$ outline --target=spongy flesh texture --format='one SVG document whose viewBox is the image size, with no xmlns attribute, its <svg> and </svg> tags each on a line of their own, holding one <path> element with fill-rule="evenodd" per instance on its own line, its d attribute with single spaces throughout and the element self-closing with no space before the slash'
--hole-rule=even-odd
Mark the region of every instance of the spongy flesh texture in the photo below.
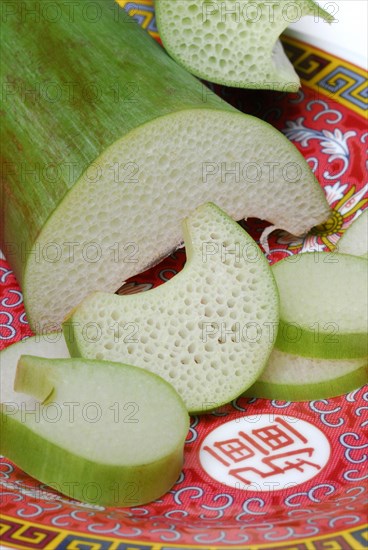
<svg viewBox="0 0 368 550">
<path fill-rule="evenodd" d="M 256 380 L 265 365 L 273 345 L 272 334 L 278 323 L 278 300 L 276 287 L 269 265 L 255 242 L 232 220 L 213 205 L 207 205 L 196 210 L 186 224 L 192 242 L 187 246 L 188 260 L 184 270 L 165 284 L 142 294 L 121 296 L 97 293 L 86 299 L 70 319 L 79 353 L 84 357 L 128 362 L 156 373 L 172 384 L 184 400 L 189 411 L 199 412 L 225 403 L 236 397 Z M 92 322 L 96 325 L 88 337 L 85 329 Z"/>
<path fill-rule="evenodd" d="M 180 222 L 197 206 L 207 201 L 214 201 L 235 219 L 254 217 L 265 219 L 294 234 L 301 234 L 329 217 L 329 209 L 322 190 L 303 158 L 293 145 L 271 126 L 251 117 L 236 113 L 225 113 L 208 109 L 184 111 L 157 119 L 139 128 L 111 146 L 71 189 L 43 229 L 28 260 L 22 287 L 29 321 L 35 332 L 56 330 L 67 313 L 92 291 L 101 290 L 113 293 L 130 277 L 144 270 L 172 252 L 182 241 Z"/>
<path fill-rule="evenodd" d="M 301 254 L 296 258 L 287 259 L 273 266 L 273 271 L 278 287 L 280 295 L 280 318 L 285 322 L 298 325 L 303 329 L 310 332 L 314 331 L 319 338 L 336 336 L 337 341 L 342 334 L 357 333 L 366 334 L 368 327 L 368 264 L 365 259 L 345 254 L 314 253 Z"/>
<path fill-rule="evenodd" d="M 286 353 L 274 348 L 271 354 L 266 368 L 259 377 L 259 381 L 267 382 L 271 383 L 293 385 L 314 384 L 331 380 L 344 376 L 358 369 L 367 365 L 367 359 L 335 360 L 328 360 L 324 359 L 303 357 Z"/>
<path fill-rule="evenodd" d="M 72 453 L 97 463 L 133 466 L 149 464 L 171 455 L 184 440 L 188 427 L 187 413 L 182 401 L 172 387 L 159 378 L 132 366 L 106 362 L 89 362 L 79 358 L 74 359 L 47 360 L 47 366 L 41 368 L 48 369 L 47 377 L 54 383 L 54 390 L 49 401 L 34 407 L 39 413 L 26 415 L 27 427 L 38 435 Z M 31 410 L 31 400 L 23 402 L 23 409 Z M 19 410 L 15 418 L 24 422 L 23 413 Z"/>
<path fill-rule="evenodd" d="M 316 6 L 310 0 L 299 2 L 264 2 L 257 0 L 227 0 L 220 2 L 208 2 L 204 0 L 157 0 L 157 16 L 159 31 L 164 44 L 172 56 L 194 74 L 212 81 L 237 87 L 279 89 L 290 92 L 299 88 L 299 79 L 283 50 L 278 38 L 290 22 L 298 20 L 304 15 L 316 13 Z"/>
<path fill-rule="evenodd" d="M 348 228 L 337 244 L 337 250 L 341 253 L 350 254 L 360 256 L 368 256 L 368 209 L 366 209 Z"/>
</svg>

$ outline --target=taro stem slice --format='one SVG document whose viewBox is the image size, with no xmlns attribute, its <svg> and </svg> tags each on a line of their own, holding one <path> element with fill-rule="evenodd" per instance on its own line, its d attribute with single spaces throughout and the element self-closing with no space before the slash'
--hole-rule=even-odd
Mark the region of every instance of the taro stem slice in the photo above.
<svg viewBox="0 0 368 550">
<path fill-rule="evenodd" d="M 123 361 L 154 372 L 172 384 L 184 401 L 190 413 L 197 413 L 216 408 L 236 398 L 255 382 L 265 367 L 273 346 L 279 319 L 279 305 L 277 289 L 271 268 L 259 247 L 243 229 L 214 204 L 208 203 L 198 208 L 182 223 L 188 260 L 184 269 L 166 283 L 147 292 L 125 296 L 97 292 L 90 295 L 76 308 L 64 323 L 65 339 L 71 355 L 104 360 Z"/>
<path fill-rule="evenodd" d="M 368 357 L 368 263 L 366 258 L 347 254 L 319 252 L 309 252 L 285 258 L 271 267 L 277 283 L 280 299 L 280 324 L 275 346 L 280 351 L 309 358 L 332 359 L 356 359 Z"/>
<path fill-rule="evenodd" d="M 319 32 L 323 32 L 323 20 L 330 23 L 334 21 L 333 16 L 320 7 L 314 0 L 295 0 L 291 2 L 263 2 L 259 0 L 225 0 L 218 2 L 202 0 L 156 0 L 155 5 L 158 26 L 161 38 L 170 55 L 193 74 L 209 81 L 241 88 L 266 89 L 296 92 L 300 86 L 300 79 L 284 51 L 279 37 L 289 24 L 298 20 L 304 16 L 314 16 L 315 23 L 320 22 Z"/>
<path fill-rule="evenodd" d="M 6 402 L 0 403 L 0 419 L 2 427 L 0 451 L 30 475 L 71 498 L 103 506 L 135 506 L 155 500 L 168 491 L 178 478 L 182 468 L 184 443 L 189 427 L 189 417 L 182 401 L 171 385 L 158 376 L 129 365 L 80 359 L 51 359 L 22 354 L 18 364 L 14 386 L 24 397 L 21 404 Z"/>
<path fill-rule="evenodd" d="M 348 359 L 326 359 L 305 357 L 287 353 L 274 348 L 271 354 L 266 368 L 252 387 L 246 391 L 247 396 L 290 401 L 302 401 L 331 398 L 354 390 L 366 384 L 368 371 L 368 358 Z"/>
</svg>

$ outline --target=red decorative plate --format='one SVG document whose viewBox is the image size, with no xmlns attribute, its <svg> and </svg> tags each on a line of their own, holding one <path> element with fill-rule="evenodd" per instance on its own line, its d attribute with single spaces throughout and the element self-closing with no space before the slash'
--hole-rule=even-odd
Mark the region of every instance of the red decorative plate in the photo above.
<svg viewBox="0 0 368 550">
<path fill-rule="evenodd" d="M 367 545 L 368 535 L 365 530 L 367 493 L 366 451 L 368 444 L 363 434 L 367 424 L 368 390 L 363 388 L 338 398 L 301 403 L 280 402 L 258 399 L 240 398 L 217 412 L 193 418 L 186 444 L 184 470 L 171 491 L 152 504 L 136 508 L 104 508 L 73 501 L 30 478 L 4 457 L 0 459 L 0 473 L 2 512 L 0 531 L 4 548 L 51 550 L 127 550 L 223 549 L 264 550 L 272 548 L 295 550 L 361 550 Z M 292 240 L 280 230 L 273 235 L 268 256 L 271 263 L 301 250 L 324 250 L 333 246 L 352 221 L 368 205 L 365 156 L 368 142 L 367 119 L 367 84 L 365 70 L 294 38 L 284 37 L 284 47 L 302 78 L 303 86 L 299 93 L 291 95 L 214 88 L 240 109 L 266 120 L 283 132 L 302 152 L 324 188 L 334 212 L 333 221 L 313 232 L 303 241 Z M 5 259 L 0 259 L 0 349 L 31 334 L 24 312 L 21 291 Z M 121 293 L 143 291 L 163 283 L 180 271 L 185 262 L 185 251 L 179 250 L 149 272 L 136 277 L 121 289 Z M 151 0 L 119 1 L 156 37 L 154 12 Z M 257 240 L 266 224 L 250 220 L 246 225 Z"/>
</svg>

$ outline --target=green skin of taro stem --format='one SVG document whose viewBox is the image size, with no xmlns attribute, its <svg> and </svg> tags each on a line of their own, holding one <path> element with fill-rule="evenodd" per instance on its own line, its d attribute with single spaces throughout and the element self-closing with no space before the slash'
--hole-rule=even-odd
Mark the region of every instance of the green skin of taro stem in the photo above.
<svg viewBox="0 0 368 550">
<path fill-rule="evenodd" d="M 0 128 L 2 145 L 1 216 L 3 227 L 0 233 L 0 245 L 10 261 L 18 281 L 22 284 L 27 257 L 38 252 L 32 248 L 43 226 L 67 192 L 99 155 L 128 132 L 158 117 L 183 110 L 201 108 L 237 112 L 174 62 L 152 38 L 112 0 L 95 0 L 94 5 L 99 15 L 98 23 L 91 23 L 85 12 L 83 3 L 76 3 L 71 0 L 55 0 L 60 16 L 57 22 L 50 22 L 43 16 L 36 23 L 33 17 L 23 17 L 20 9 L 8 15 L 2 25 L 2 52 L 0 58 L 0 83 L 4 99 Z"/>
<path fill-rule="evenodd" d="M 363 333 L 351 333 L 331 335 L 330 333 L 318 334 L 317 341 L 315 332 L 299 327 L 299 332 L 296 336 L 296 340 L 290 338 L 288 335 L 290 328 L 295 333 L 295 323 L 290 323 L 280 318 L 280 323 L 275 346 L 278 350 L 306 357 L 314 357 L 328 359 L 346 359 L 364 357 L 368 355 L 368 336 Z"/>
<path fill-rule="evenodd" d="M 4 405 L 0 405 L 0 423 L 2 434 L 0 445 L 0 452 L 16 464 L 19 464 L 26 473 L 73 499 L 94 504 L 109 506 L 134 506 L 149 502 L 165 493 L 175 482 L 181 469 L 183 452 L 181 446 L 172 455 L 141 469 L 100 464 L 78 456 L 33 432 L 27 428 L 25 424 L 6 414 Z M 165 462 L 165 477 L 162 476 L 163 466 L 161 462 Z M 155 492 L 151 489 L 154 484 Z"/>
<path fill-rule="evenodd" d="M 259 380 L 245 392 L 244 396 L 291 401 L 304 401 L 320 399 L 325 399 L 348 393 L 366 384 L 368 371 L 367 365 L 343 376 L 314 384 L 298 384 L 297 381 L 290 381 L 290 384 L 278 384 Z"/>
<path fill-rule="evenodd" d="M 347 254 L 333 254 L 332 261 L 326 252 L 307 252 L 296 257 L 297 262 L 290 263 L 288 257 L 273 265 L 273 271 L 279 287 L 281 305 L 280 310 L 280 324 L 275 344 L 275 348 L 281 351 L 304 357 L 312 357 L 326 359 L 351 359 L 368 357 L 368 338 L 365 300 L 367 296 L 367 261 L 363 258 Z M 301 280 L 304 276 L 313 289 L 319 288 L 318 302 L 328 306 L 330 319 L 337 318 L 342 315 L 337 313 L 339 307 L 344 309 L 344 314 L 347 318 L 356 316 L 355 329 L 344 329 L 343 321 L 319 321 L 312 309 L 317 307 L 313 300 L 303 306 L 311 311 L 304 313 L 297 299 L 299 295 Z M 354 305 L 345 298 L 346 294 L 342 290 L 344 285 L 349 285 L 355 295 L 350 297 Z M 291 296 L 293 296 L 295 311 L 290 313 L 290 304 Z M 335 296 L 340 306 L 335 306 L 333 300 Z M 302 312 L 305 316 L 300 322 Z M 354 306 L 358 309 L 352 313 Z M 295 281 L 299 283 L 296 287 Z"/>
</svg>

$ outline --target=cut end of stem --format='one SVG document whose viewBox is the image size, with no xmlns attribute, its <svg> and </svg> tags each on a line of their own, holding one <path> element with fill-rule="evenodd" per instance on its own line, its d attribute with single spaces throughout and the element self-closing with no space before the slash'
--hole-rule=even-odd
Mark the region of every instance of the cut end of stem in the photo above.
<svg viewBox="0 0 368 550">
<path fill-rule="evenodd" d="M 27 394 L 33 397 L 42 403 L 43 403 L 47 400 L 54 390 L 54 384 L 51 379 L 51 374 L 47 359 L 45 364 L 43 359 L 34 356 L 22 355 L 18 361 L 14 385 L 14 391 Z"/>
</svg>

